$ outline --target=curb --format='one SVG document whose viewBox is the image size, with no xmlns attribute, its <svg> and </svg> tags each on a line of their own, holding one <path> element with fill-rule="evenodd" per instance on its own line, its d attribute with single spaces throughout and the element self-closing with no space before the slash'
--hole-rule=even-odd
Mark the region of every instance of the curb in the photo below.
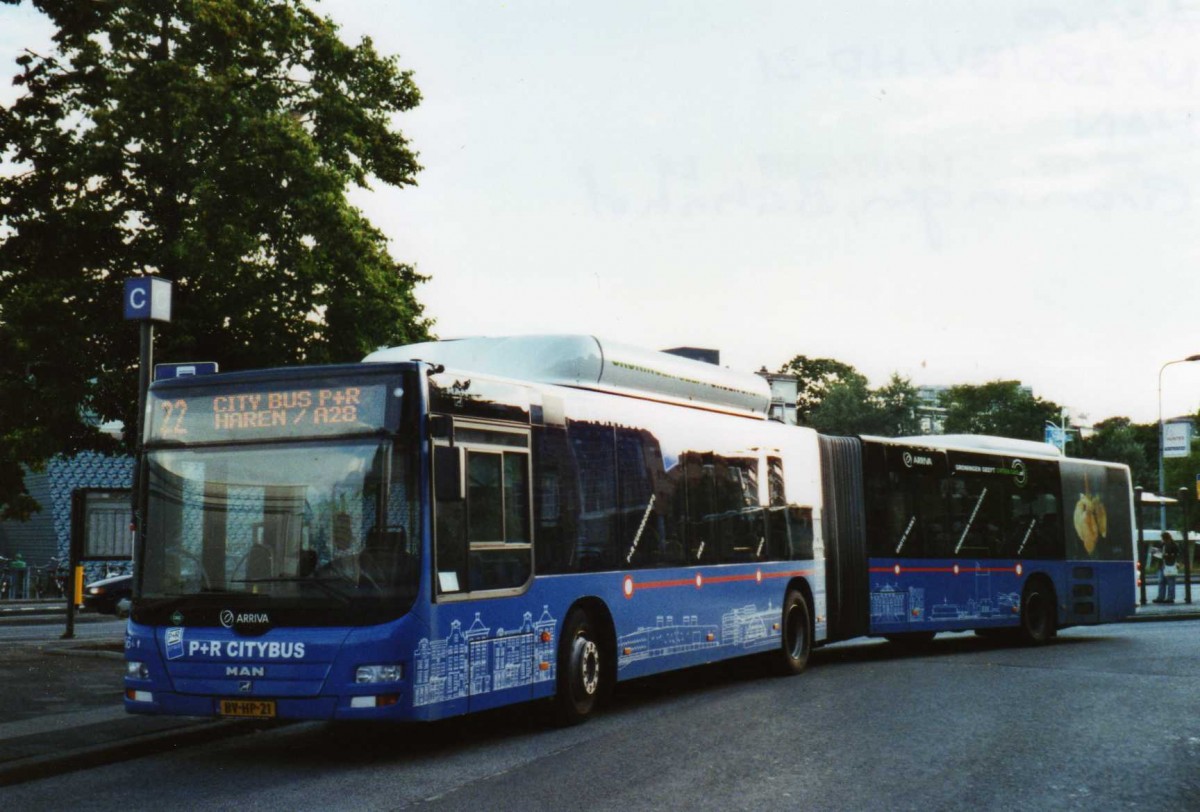
<svg viewBox="0 0 1200 812">
<path fill-rule="evenodd" d="M 1130 615 L 1121 622 L 1132 623 L 1156 622 L 1165 621 L 1176 621 L 1195 620 L 1200 619 L 1200 609 L 1194 611 L 1163 614 Z"/>
<path fill-rule="evenodd" d="M 263 729 L 263 725 L 241 720 L 203 720 L 175 730 L 161 731 L 133 737 L 120 742 L 89 746 L 51 755 L 31 757 L 0 764 L 0 787 L 10 786 L 35 780 L 111 764 L 161 752 L 165 749 L 202 744 L 224 738 L 247 734 Z"/>
<path fill-rule="evenodd" d="M 62 646 L 60 647 L 49 647 L 42 649 L 39 653 L 52 656 L 69 656 L 86 657 L 124 661 L 125 657 L 124 652 L 79 646 Z"/>
</svg>

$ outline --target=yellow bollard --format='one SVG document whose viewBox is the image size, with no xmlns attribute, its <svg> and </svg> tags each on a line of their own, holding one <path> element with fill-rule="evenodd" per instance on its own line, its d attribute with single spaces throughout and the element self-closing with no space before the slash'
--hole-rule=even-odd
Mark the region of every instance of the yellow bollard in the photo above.
<svg viewBox="0 0 1200 812">
<path fill-rule="evenodd" d="M 73 594 L 74 604 L 78 607 L 82 607 L 83 597 L 83 588 L 84 570 L 82 566 L 76 566 L 74 573 L 74 583 Z"/>
</svg>

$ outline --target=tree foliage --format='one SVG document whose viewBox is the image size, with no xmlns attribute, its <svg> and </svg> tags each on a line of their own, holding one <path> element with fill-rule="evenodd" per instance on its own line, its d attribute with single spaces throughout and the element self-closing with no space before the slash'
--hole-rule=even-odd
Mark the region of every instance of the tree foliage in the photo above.
<svg viewBox="0 0 1200 812">
<path fill-rule="evenodd" d="M 1126 417 L 1115 417 L 1096 423 L 1093 434 L 1082 445 L 1077 455 L 1089 458 L 1123 463 L 1130 466 L 1133 484 L 1153 493 L 1159 492 L 1158 470 L 1159 460 L 1160 426 L 1156 423 L 1136 424 Z M 1174 457 L 1163 460 L 1164 478 L 1163 494 L 1177 498 L 1180 487 L 1186 489 L 1189 499 L 1196 499 L 1195 478 L 1200 472 L 1200 446 L 1194 442 L 1189 457 Z M 1194 436 L 1200 421 L 1200 412 L 1192 418 Z"/>
<path fill-rule="evenodd" d="M 21 464 L 35 465 L 55 454 L 111 446 L 94 426 L 98 419 L 117 419 L 135 425 L 137 330 L 120 320 L 120 290 L 128 277 L 151 272 L 174 282 L 174 321 L 159 333 L 156 360 L 217 360 L 226 369 L 355 360 L 378 346 L 426 338 L 429 326 L 413 290 L 423 277 L 390 256 L 386 239 L 345 197 L 350 186 L 366 187 L 373 178 L 390 185 L 413 185 L 420 165 L 394 119 L 420 102 L 419 90 L 394 57 L 381 56 L 368 38 L 353 46 L 340 41 L 335 25 L 297 0 L 128 0 L 122 3 L 33 0 L 56 28 L 53 53 L 19 56 L 21 98 L 0 113 L 0 156 L 10 164 L 0 179 L 0 514 L 25 515 L 33 506 L 22 487 Z"/>
<path fill-rule="evenodd" d="M 1153 492 L 1157 490 L 1157 425 L 1135 425 L 1128 417 L 1114 417 L 1095 423 L 1091 436 L 1076 443 L 1067 449 L 1072 455 L 1090 459 L 1121 463 L 1129 466 L 1133 485 L 1139 485 Z"/>
<path fill-rule="evenodd" d="M 869 388 L 865 377 L 855 373 L 831 387 L 827 395 L 812 412 L 809 425 L 825 434 L 838 435 L 864 434 L 891 437 L 916 435 L 921 431 L 916 409 L 920 403 L 917 392 L 910 381 L 894 374 L 886 385 L 875 390 Z"/>
<path fill-rule="evenodd" d="M 943 429 L 946 434 L 964 433 L 993 435 L 1018 439 L 1043 440 L 1046 421 L 1058 423 L 1062 408 L 1053 402 L 1041 399 L 1022 389 L 1019 381 L 994 381 L 980 385 L 961 385 L 951 387 L 940 395 L 941 405 L 947 410 Z"/>
<path fill-rule="evenodd" d="M 832 387 L 853 381 L 857 376 L 865 386 L 866 380 L 852 366 L 833 359 L 819 358 L 810 358 L 804 355 L 797 355 L 781 367 L 778 372 L 797 375 L 799 387 L 797 401 L 797 420 L 804 425 L 811 425 L 812 413 L 828 395 Z"/>
<path fill-rule="evenodd" d="M 851 365 L 836 360 L 798 355 L 781 367 L 780 372 L 796 375 L 798 382 L 797 419 L 799 423 L 833 435 L 873 434 L 883 436 L 900 436 L 918 434 L 920 429 L 917 413 L 919 398 L 910 381 L 894 374 L 886 385 L 876 390 L 870 389 L 868 380 Z"/>
</svg>

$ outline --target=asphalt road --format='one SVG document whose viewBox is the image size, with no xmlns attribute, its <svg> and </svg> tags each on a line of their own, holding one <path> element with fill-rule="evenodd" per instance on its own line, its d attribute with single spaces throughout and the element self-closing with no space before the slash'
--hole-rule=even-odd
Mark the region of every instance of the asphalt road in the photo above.
<svg viewBox="0 0 1200 812">
<path fill-rule="evenodd" d="M 817 652 L 808 673 L 795 679 L 764 676 L 761 661 L 741 661 L 623 685 L 608 712 L 579 728 L 553 729 L 529 706 L 423 727 L 343 727 L 309 722 L 9 788 L 3 804 L 12 809 L 90 809 L 403 809 L 535 810 L 546 809 L 996 809 L 1200 809 L 1200 621 L 1119 625 L 1062 632 L 1056 644 L 1040 649 L 1011 648 L 963 634 L 940 637 L 928 653 L 906 654 L 883 642 L 844 644 Z"/>
</svg>

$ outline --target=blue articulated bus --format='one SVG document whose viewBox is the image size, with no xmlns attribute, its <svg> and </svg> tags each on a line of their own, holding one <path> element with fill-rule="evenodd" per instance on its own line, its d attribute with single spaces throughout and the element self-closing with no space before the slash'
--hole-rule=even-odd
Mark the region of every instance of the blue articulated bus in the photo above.
<svg viewBox="0 0 1200 812">
<path fill-rule="evenodd" d="M 1058 458 L 1047 445 L 986 438 L 829 438 L 768 419 L 770 391 L 762 377 L 577 335 L 430 342 L 375 352 L 361 364 L 247 372 L 155 382 L 148 397 L 145 452 L 139 466 L 136 589 L 126 642 L 125 705 L 133 713 L 267 718 L 432 720 L 534 699 L 552 699 L 563 722 L 580 722 L 592 713 L 617 681 L 767 651 L 780 673 L 802 672 L 814 645 L 868 634 L 910 643 L 946 630 L 979 629 L 1044 642 L 1063 626 L 1120 619 L 1133 611 L 1131 493 L 1125 468 Z"/>
</svg>

